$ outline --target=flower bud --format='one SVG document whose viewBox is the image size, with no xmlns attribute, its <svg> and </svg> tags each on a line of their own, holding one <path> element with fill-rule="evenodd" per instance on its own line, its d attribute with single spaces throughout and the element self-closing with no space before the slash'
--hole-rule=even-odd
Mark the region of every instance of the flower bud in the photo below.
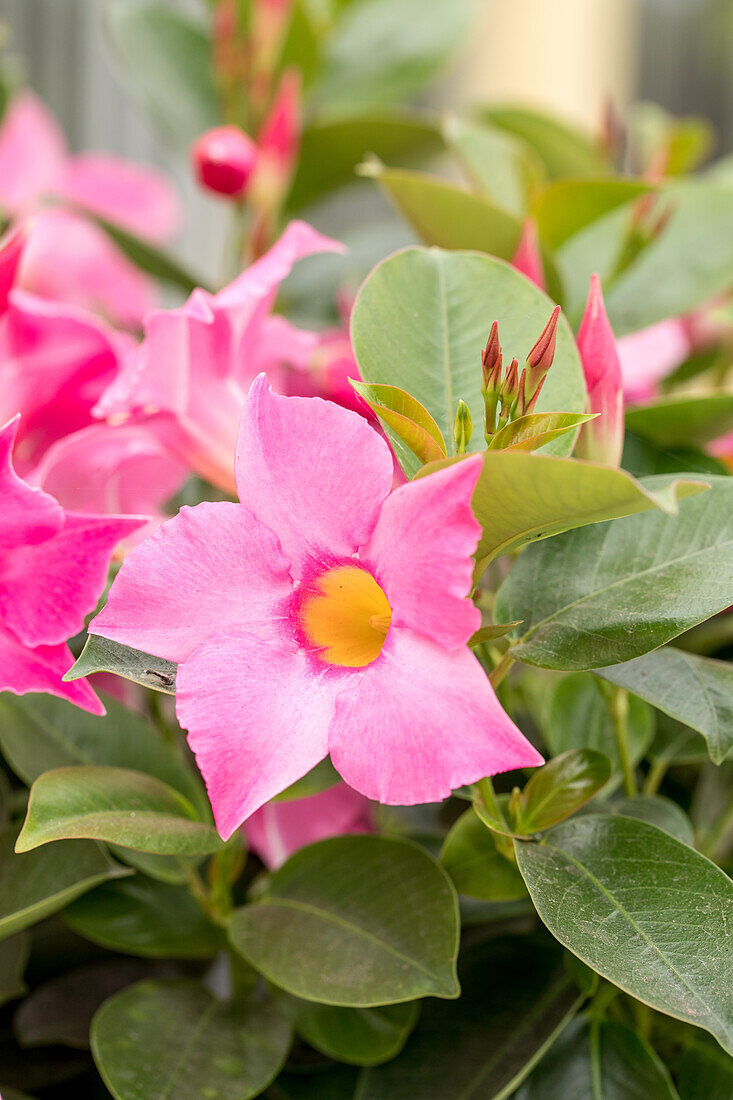
<svg viewBox="0 0 733 1100">
<path fill-rule="evenodd" d="M 244 194 L 257 161 L 258 153 L 256 144 L 245 132 L 235 126 L 223 126 L 208 130 L 195 141 L 191 148 L 191 161 L 196 176 L 202 186 L 211 191 L 234 198 L 239 198 Z"/>
<path fill-rule="evenodd" d="M 513 267 L 545 293 L 547 289 L 538 237 L 536 223 L 533 218 L 528 218 L 524 221 L 519 244 L 511 262 Z"/>
<path fill-rule="evenodd" d="M 499 418 L 499 426 L 503 427 L 511 418 L 516 411 L 519 399 L 519 381 L 518 360 L 513 358 L 504 378 L 500 394 L 501 410 Z"/>
<path fill-rule="evenodd" d="M 472 437 L 473 427 L 470 411 L 467 405 L 463 400 L 459 400 L 457 410 L 454 427 L 454 437 L 458 454 L 464 454 L 466 451 Z"/>
<path fill-rule="evenodd" d="M 488 444 L 496 428 L 496 414 L 498 406 L 502 380 L 502 351 L 498 337 L 498 321 L 493 321 L 486 347 L 482 354 L 482 378 L 481 391 L 484 399 L 485 411 L 484 421 L 485 425 L 484 435 Z"/>
<path fill-rule="evenodd" d="M 615 338 L 605 309 L 599 277 L 595 273 L 591 278 L 588 300 L 577 337 L 577 342 L 587 386 L 589 411 L 600 415 L 582 426 L 576 450 L 577 456 L 615 466 L 620 464 L 624 438 L 624 415 L 621 371 Z"/>
<path fill-rule="evenodd" d="M 553 361 L 555 352 L 558 321 L 561 307 L 556 306 L 542 333 L 527 357 L 522 390 L 522 400 L 523 412 L 531 412 L 536 402 L 545 379 Z"/>
</svg>

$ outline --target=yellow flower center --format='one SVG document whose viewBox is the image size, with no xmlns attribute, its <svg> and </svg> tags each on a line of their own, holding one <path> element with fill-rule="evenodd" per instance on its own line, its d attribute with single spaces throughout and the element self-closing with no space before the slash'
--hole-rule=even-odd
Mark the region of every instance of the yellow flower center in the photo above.
<svg viewBox="0 0 733 1100">
<path fill-rule="evenodd" d="M 334 568 L 323 574 L 310 586 L 300 606 L 300 623 L 308 642 L 315 649 L 317 658 L 329 664 L 357 668 L 371 664 L 380 654 L 390 625 L 392 610 L 383 591 L 371 574 L 358 566 L 344 565 Z"/>
</svg>

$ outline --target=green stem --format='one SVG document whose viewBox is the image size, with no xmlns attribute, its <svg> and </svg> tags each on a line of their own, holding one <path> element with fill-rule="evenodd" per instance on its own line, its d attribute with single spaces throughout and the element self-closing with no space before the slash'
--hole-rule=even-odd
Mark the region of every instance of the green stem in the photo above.
<svg viewBox="0 0 733 1100">
<path fill-rule="evenodd" d="M 656 794 L 669 768 L 671 761 L 667 756 L 659 756 L 652 764 L 648 772 L 643 785 L 643 794 L 648 795 L 652 795 Z"/>
<path fill-rule="evenodd" d="M 496 689 L 509 671 L 514 663 L 514 658 L 508 651 L 498 663 L 490 675 L 489 679 L 493 688 Z"/>
<path fill-rule="evenodd" d="M 504 816 L 498 802 L 491 777 L 485 777 L 476 784 L 480 797 L 488 813 L 501 823 L 506 824 Z"/>
<path fill-rule="evenodd" d="M 720 814 L 715 823 L 709 830 L 699 846 L 699 850 L 710 859 L 715 859 L 718 846 L 726 836 L 729 830 L 733 829 L 733 802 L 732 800 L 726 811 Z"/>
<path fill-rule="evenodd" d="M 634 796 L 638 794 L 636 779 L 630 756 L 628 730 L 628 694 L 624 689 L 614 685 L 609 685 L 608 689 L 604 692 L 610 717 L 612 721 L 623 779 L 624 789 L 627 796 Z"/>
</svg>

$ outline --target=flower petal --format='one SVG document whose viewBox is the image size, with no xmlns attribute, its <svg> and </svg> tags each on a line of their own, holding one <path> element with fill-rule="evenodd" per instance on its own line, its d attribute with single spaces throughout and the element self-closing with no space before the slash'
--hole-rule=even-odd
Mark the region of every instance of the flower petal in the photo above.
<svg viewBox="0 0 733 1100">
<path fill-rule="evenodd" d="M 342 681 L 317 673 L 306 655 L 282 644 L 273 644 L 243 632 L 216 635 L 203 644 L 179 667 L 176 704 L 178 719 L 188 733 L 188 740 L 206 783 L 219 833 L 225 839 L 261 806 L 311 770 L 327 753 L 328 728 L 334 711 L 334 697 Z"/>
<path fill-rule="evenodd" d="M 282 397 L 271 391 L 263 374 L 251 386 L 242 417 L 236 450 L 236 477 L 240 500 L 276 533 L 298 579 L 311 560 L 348 556 L 369 539 L 381 507 L 391 488 L 393 465 L 388 445 L 360 415 L 318 398 Z"/>
<path fill-rule="evenodd" d="M 174 235 L 180 222 L 181 210 L 176 193 L 164 175 L 152 169 L 107 154 L 85 153 L 67 159 L 62 177 L 54 189 L 57 194 L 77 205 L 85 208 L 145 239 L 163 244 Z"/>
<path fill-rule="evenodd" d="M 4 115 L 0 129 L 0 204 L 5 214 L 17 216 L 31 208 L 40 197 L 54 190 L 62 172 L 66 152 L 64 136 L 56 120 L 41 99 L 31 92 L 25 91 L 14 96 Z"/>
<path fill-rule="evenodd" d="M 109 594 L 107 604 L 90 626 L 91 632 L 172 661 L 185 661 L 208 637 L 230 629 L 245 629 L 272 638 L 282 631 L 282 607 L 291 590 L 287 560 L 283 557 L 274 534 L 241 505 L 227 502 L 205 502 L 194 508 L 186 507 L 127 555 Z"/>
<path fill-rule="evenodd" d="M 467 648 L 449 652 L 409 629 L 392 628 L 379 659 L 359 673 L 360 682 L 339 695 L 329 737 L 329 747 L 333 764 L 348 784 L 370 798 L 386 804 L 410 804 L 440 801 L 460 786 L 503 771 L 540 765 L 543 761 L 501 707 L 480 664 Z"/>
<path fill-rule="evenodd" d="M 468 597 L 472 586 L 473 559 L 482 529 L 471 511 L 471 498 L 482 467 L 482 455 L 473 455 L 464 460 L 395 489 L 384 503 L 371 539 L 359 556 L 372 566 L 392 609 L 392 622 L 419 631 L 447 649 L 463 646 L 481 623 L 480 612 Z"/>
<path fill-rule="evenodd" d="M 103 715 L 106 710 L 85 678 L 64 684 L 62 676 L 72 665 L 74 657 L 66 645 L 42 646 L 31 648 L 24 646 L 13 633 L 0 625 L 0 691 L 9 691 L 14 694 L 21 695 L 31 692 L 43 692 L 62 698 L 94 714 Z"/>
<path fill-rule="evenodd" d="M 250 847 L 271 870 L 277 869 L 293 853 L 303 847 L 329 837 L 352 833 L 369 831 L 369 800 L 343 783 L 338 784 L 308 797 L 268 802 L 247 819 L 244 829 Z"/>
<path fill-rule="evenodd" d="M 19 417 L 15 417 L 0 429 L 0 548 L 6 550 L 20 544 L 41 542 L 60 530 L 64 522 L 64 512 L 58 503 L 44 491 L 30 486 L 15 473 L 12 458 L 12 453 Z"/>
<path fill-rule="evenodd" d="M 15 546 L 4 554 L 0 564 L 0 619 L 28 646 L 56 645 L 83 629 L 85 616 L 93 610 L 106 585 L 110 560 L 116 544 L 143 524 L 144 519 L 136 517 L 81 515 L 66 512 L 64 527 L 43 542 Z"/>
</svg>

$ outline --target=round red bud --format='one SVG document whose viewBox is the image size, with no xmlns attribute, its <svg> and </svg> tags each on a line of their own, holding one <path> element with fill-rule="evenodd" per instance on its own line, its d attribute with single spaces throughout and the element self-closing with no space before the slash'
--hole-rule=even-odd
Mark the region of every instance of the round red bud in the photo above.
<svg viewBox="0 0 733 1100">
<path fill-rule="evenodd" d="M 257 158 L 257 145 L 241 128 L 229 125 L 210 129 L 198 137 L 191 146 L 191 160 L 196 177 L 202 186 L 211 191 L 234 198 L 242 197 L 255 166 Z"/>
</svg>

